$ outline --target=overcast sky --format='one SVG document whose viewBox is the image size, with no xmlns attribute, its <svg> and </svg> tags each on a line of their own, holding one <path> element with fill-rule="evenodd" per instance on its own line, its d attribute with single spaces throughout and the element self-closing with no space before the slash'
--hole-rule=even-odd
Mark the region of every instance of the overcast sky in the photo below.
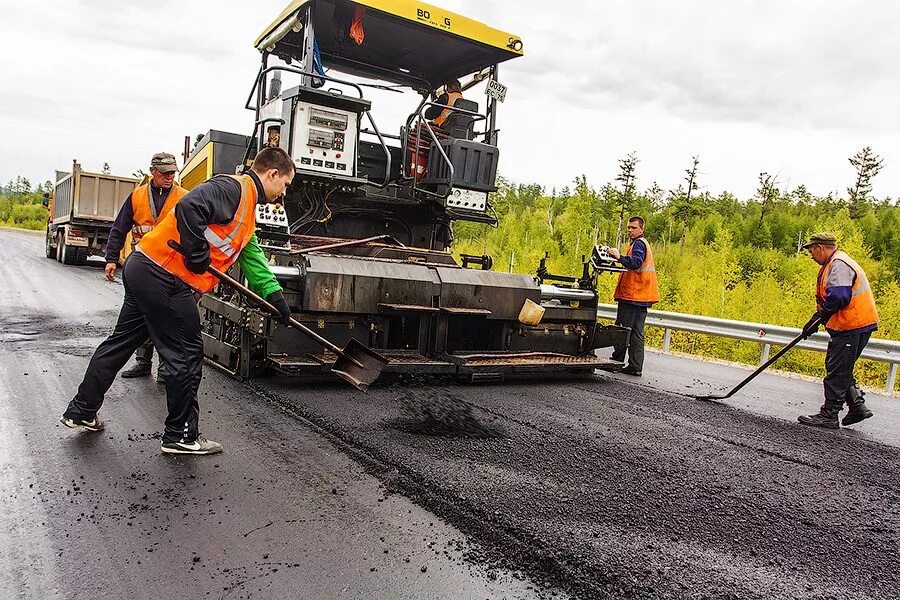
<svg viewBox="0 0 900 600">
<path fill-rule="evenodd" d="M 816 194 L 845 190 L 855 175 L 846 158 L 867 144 L 884 158 L 886 166 L 874 183 L 874 195 L 900 197 L 900 77 L 895 63 L 900 53 L 900 6 L 885 0 L 700 1 L 584 0 L 435 0 L 436 4 L 522 36 L 526 55 L 503 65 L 500 78 L 510 89 L 500 114 L 501 174 L 516 181 L 562 187 L 582 172 L 596 186 L 615 177 L 618 159 L 635 150 L 639 158 L 638 183 L 643 189 L 655 181 L 667 189 L 677 186 L 693 155 L 701 157 L 701 185 L 713 193 L 728 189 L 743 197 L 752 196 L 759 171 L 777 173 L 782 186 L 791 189 L 802 183 Z M 180 156 L 184 137 L 215 128 L 247 134 L 252 128 L 252 113 L 242 108 L 260 60 L 252 41 L 288 2 L 284 0 L 128 0 L 4 2 L 0 38 L 0 182 L 21 174 L 36 182 L 51 179 L 54 169 L 67 169 L 75 157 L 90 171 L 108 162 L 116 175 L 147 168 L 152 153 L 165 150 Z M 404 96 L 379 94 L 373 109 L 381 130 L 397 132 Z"/>
</svg>

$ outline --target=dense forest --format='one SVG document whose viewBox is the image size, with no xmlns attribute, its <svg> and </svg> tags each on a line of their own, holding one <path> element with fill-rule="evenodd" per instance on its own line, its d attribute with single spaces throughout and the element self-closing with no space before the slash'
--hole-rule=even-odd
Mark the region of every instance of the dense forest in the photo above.
<svg viewBox="0 0 900 600">
<path fill-rule="evenodd" d="M 785 190 L 773 175 L 760 172 L 755 196 L 741 199 L 726 191 L 715 196 L 703 190 L 698 157 L 685 168 L 684 183 L 674 190 L 664 190 L 654 183 L 643 189 L 638 186 L 638 156 L 631 154 L 620 161 L 617 180 L 594 187 L 585 176 L 576 178 L 571 188 L 549 191 L 540 186 L 502 182 L 491 203 L 499 221 L 498 227 L 459 222 L 455 228 L 454 252 L 493 256 L 495 269 L 534 273 L 546 252 L 551 273 L 581 274 L 582 257 L 596 244 L 624 245 L 624 224 L 633 213 L 646 219 L 646 235 L 654 250 L 661 295 L 658 309 L 788 326 L 801 326 L 814 311 L 814 289 L 818 267 L 800 247 L 807 236 L 816 231 L 831 231 L 838 237 L 841 247 L 862 264 L 872 282 L 882 322 L 876 336 L 900 340 L 900 207 L 889 198 L 876 199 L 871 196 L 872 181 L 884 163 L 867 147 L 849 159 L 856 172 L 844 197 L 815 197 L 804 185 Z M 759 344 L 678 332 L 671 338 L 673 350 L 754 364 L 759 358 Z M 778 367 L 812 375 L 822 374 L 822 354 L 799 351 L 788 354 Z M 882 386 L 888 369 L 884 364 L 863 362 L 857 373 L 867 384 Z M 610 303 L 617 276 L 612 274 L 600 277 L 600 298 Z M 649 330 L 648 342 L 660 344 L 662 332 Z"/>
<path fill-rule="evenodd" d="M 42 199 L 44 192 L 52 192 L 52 183 L 48 181 L 35 187 L 34 188 L 29 180 L 20 176 L 16 180 L 10 181 L 4 186 L 0 186 L 0 225 L 10 226 L 42 231 L 47 227 L 48 210 L 42 206 Z"/>
</svg>

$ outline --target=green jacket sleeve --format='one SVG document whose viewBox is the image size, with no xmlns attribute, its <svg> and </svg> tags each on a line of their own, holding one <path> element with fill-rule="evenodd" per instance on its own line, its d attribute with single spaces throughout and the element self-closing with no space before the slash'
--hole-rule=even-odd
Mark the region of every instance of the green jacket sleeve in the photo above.
<svg viewBox="0 0 900 600">
<path fill-rule="evenodd" d="M 238 263 L 249 284 L 250 289 L 265 298 L 274 292 L 282 291 L 282 288 L 269 268 L 268 261 L 259 245 L 257 237 L 254 233 L 249 242 L 241 252 L 238 258 Z"/>
</svg>

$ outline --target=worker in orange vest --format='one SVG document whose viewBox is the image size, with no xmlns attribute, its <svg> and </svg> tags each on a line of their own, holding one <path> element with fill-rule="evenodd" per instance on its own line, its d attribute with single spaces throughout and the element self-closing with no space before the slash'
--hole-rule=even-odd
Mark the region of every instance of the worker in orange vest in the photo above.
<svg viewBox="0 0 900 600">
<path fill-rule="evenodd" d="M 450 107 L 455 106 L 457 102 L 463 98 L 461 87 L 461 83 L 457 80 L 452 80 L 445 83 L 444 87 L 445 91 L 435 100 L 435 104 L 443 106 L 430 106 L 424 113 L 425 118 L 431 120 L 433 124 L 441 128 L 454 111 Z"/>
<path fill-rule="evenodd" d="M 98 348 L 91 359 L 83 380 L 61 419 L 65 426 L 95 432 L 105 428 L 97 415 L 107 391 L 130 355 L 149 337 L 167 366 L 166 383 L 168 414 L 161 443 L 161 451 L 170 454 L 212 454 L 222 451 L 221 444 L 205 439 L 199 432 L 199 409 L 197 394 L 201 379 L 204 354 L 199 312 L 195 293 L 207 293 L 215 287 L 217 279 L 206 270 L 210 265 L 224 272 L 238 262 L 251 290 L 265 298 L 279 310 L 281 322 L 288 322 L 291 311 L 259 245 L 255 233 L 256 203 L 273 202 L 282 195 L 296 173 L 293 161 L 282 148 L 263 148 L 256 157 L 249 172 L 239 176 L 219 175 L 191 190 L 161 222 L 141 240 L 125 265 L 123 275 L 125 298 L 115 330 Z M 169 241 L 179 243 L 183 253 L 172 248 Z"/>
<path fill-rule="evenodd" d="M 137 187 L 128 195 L 119 212 L 109 235 L 106 252 L 106 262 L 105 273 L 108 280 L 114 281 L 121 253 L 130 229 L 132 236 L 131 245 L 133 251 L 139 240 L 164 218 L 188 191 L 173 182 L 178 169 L 176 159 L 172 154 L 161 152 L 153 155 L 150 165 L 150 181 Z M 152 366 L 153 346 L 149 338 L 135 353 L 136 364 L 131 368 L 122 372 L 121 376 L 125 378 L 141 377 L 150 375 Z M 157 373 L 157 382 L 164 383 L 164 365 L 160 363 Z"/>
<path fill-rule="evenodd" d="M 836 429 L 840 427 L 838 416 L 846 400 L 849 410 L 841 422 L 845 427 L 874 416 L 866 405 L 863 391 L 859 388 L 853 373 L 855 364 L 878 325 L 879 319 L 873 293 L 865 273 L 858 263 L 837 247 L 836 237 L 830 233 L 813 234 L 803 247 L 809 251 L 813 260 L 820 265 L 816 290 L 817 311 L 803 328 L 807 337 L 817 331 L 821 323 L 831 336 L 825 358 L 826 375 L 823 381 L 825 401 L 818 414 L 798 416 L 798 421 L 806 425 Z"/>
<path fill-rule="evenodd" d="M 628 351 L 628 365 L 620 372 L 637 377 L 641 377 L 644 358 L 644 329 L 648 308 L 659 301 L 658 285 L 653 254 L 649 244 L 644 237 L 644 219 L 639 216 L 632 216 L 627 222 L 627 234 L 631 242 L 625 256 L 617 248 L 609 248 L 608 253 L 625 267 L 625 271 L 620 273 L 614 296 L 618 305 L 616 324 L 630 328 L 629 346 L 620 345 L 614 346 L 612 360 L 623 362 Z"/>
</svg>

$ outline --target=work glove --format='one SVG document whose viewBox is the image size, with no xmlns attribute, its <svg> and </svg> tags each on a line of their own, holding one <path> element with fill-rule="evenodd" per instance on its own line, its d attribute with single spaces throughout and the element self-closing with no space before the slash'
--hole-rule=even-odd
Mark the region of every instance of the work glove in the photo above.
<svg viewBox="0 0 900 600">
<path fill-rule="evenodd" d="M 276 291 L 267 296 L 266 300 L 278 310 L 280 316 L 276 317 L 276 320 L 284 325 L 289 325 L 291 317 L 291 310 L 284 298 L 282 291 Z"/>
<path fill-rule="evenodd" d="M 188 270 L 195 274 L 202 274 L 206 272 L 210 264 L 210 256 L 207 252 L 200 261 L 198 260 L 190 258 L 185 258 L 185 265 Z"/>
<path fill-rule="evenodd" d="M 816 311 L 809 320 L 804 326 L 802 331 L 804 335 L 803 336 L 804 340 L 817 332 L 822 321 L 822 316 Z"/>
</svg>

